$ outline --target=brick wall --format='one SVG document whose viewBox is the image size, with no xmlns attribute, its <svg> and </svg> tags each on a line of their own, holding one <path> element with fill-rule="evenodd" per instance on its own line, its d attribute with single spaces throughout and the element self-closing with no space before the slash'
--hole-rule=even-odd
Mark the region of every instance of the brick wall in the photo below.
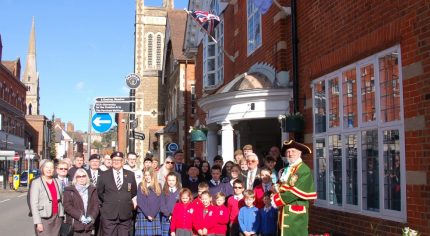
<svg viewBox="0 0 430 236">
<path fill-rule="evenodd" d="M 300 94 L 310 98 L 312 93 L 310 84 L 314 79 L 347 65 L 395 45 L 400 44 L 403 75 L 403 88 L 404 102 L 407 190 L 407 224 L 399 223 L 375 218 L 316 207 L 311 208 L 310 231 L 317 232 L 330 231 L 347 235 L 372 235 L 370 224 L 378 225 L 376 232 L 380 235 L 399 235 L 402 227 L 406 225 L 419 231 L 426 235 L 430 235 L 430 176 L 429 172 L 430 164 L 428 157 L 430 153 L 430 133 L 428 120 L 430 115 L 430 87 L 429 83 L 430 65 L 429 53 L 430 49 L 430 1 L 298 1 L 299 66 Z M 311 123 L 311 105 L 305 111 L 305 116 L 310 119 L 305 123 Z M 306 127 L 306 135 L 312 135 L 312 125 Z M 422 178 L 413 178 L 418 175 Z"/>
</svg>

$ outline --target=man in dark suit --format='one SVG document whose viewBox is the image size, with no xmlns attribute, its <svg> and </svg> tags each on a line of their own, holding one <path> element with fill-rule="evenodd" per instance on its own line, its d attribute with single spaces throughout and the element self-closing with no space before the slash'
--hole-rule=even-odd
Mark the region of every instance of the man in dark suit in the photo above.
<svg viewBox="0 0 430 236">
<path fill-rule="evenodd" d="M 180 174 L 181 178 L 181 180 L 185 180 L 187 177 L 188 165 L 184 163 L 184 154 L 182 150 L 177 150 L 174 155 L 175 165 L 175 171 Z"/>
<path fill-rule="evenodd" d="M 133 203 L 132 199 L 137 196 L 137 185 L 135 179 L 134 173 L 131 171 L 123 169 L 124 159 L 123 161 L 124 155 L 122 152 L 115 152 L 111 155 L 112 161 L 112 169 L 102 172 L 97 182 L 97 189 L 100 200 L 102 204 L 100 209 L 102 226 L 101 229 L 103 236 L 120 236 L 129 235 L 133 214 Z"/>
<path fill-rule="evenodd" d="M 73 178 L 77 169 L 81 168 L 85 168 L 83 167 L 84 163 L 84 157 L 83 153 L 79 152 L 76 152 L 74 158 L 74 163 L 73 167 L 70 168 L 68 172 L 68 178 L 69 182 L 72 182 L 73 180 Z"/>
<path fill-rule="evenodd" d="M 97 187 L 97 181 L 102 171 L 99 169 L 100 165 L 100 158 L 99 154 L 92 154 L 89 159 L 89 167 L 90 167 L 87 171 L 87 173 L 90 179 L 92 184 L 96 187 Z"/>
<path fill-rule="evenodd" d="M 246 189 L 249 190 L 253 190 L 255 186 L 259 185 L 261 182 L 260 174 L 260 170 L 258 167 L 259 161 L 258 156 L 254 153 L 248 153 L 246 157 L 248 168 L 246 180 Z"/>
</svg>

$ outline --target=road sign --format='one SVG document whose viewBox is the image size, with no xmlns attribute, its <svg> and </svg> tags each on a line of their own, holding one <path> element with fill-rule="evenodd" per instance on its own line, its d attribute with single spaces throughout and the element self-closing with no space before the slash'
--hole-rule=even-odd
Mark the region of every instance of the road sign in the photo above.
<svg viewBox="0 0 430 236">
<path fill-rule="evenodd" d="M 141 82 L 141 80 L 139 76 L 136 74 L 132 73 L 126 76 L 126 82 L 127 86 L 131 89 L 135 89 L 139 87 Z"/>
<path fill-rule="evenodd" d="M 130 113 L 130 102 L 96 102 L 94 106 L 95 112 L 100 113 Z"/>
<path fill-rule="evenodd" d="M 144 140 L 145 140 L 145 134 L 144 133 L 136 132 L 134 133 L 135 139 Z"/>
<path fill-rule="evenodd" d="M 168 143 L 167 150 L 170 152 L 176 152 L 179 148 L 178 144 L 174 143 L 170 143 L 169 145 Z"/>
<path fill-rule="evenodd" d="M 14 161 L 19 161 L 20 157 L 16 152 L 13 158 Z"/>
<path fill-rule="evenodd" d="M 108 131 L 111 128 L 112 124 L 112 119 L 110 115 L 106 113 L 97 113 L 93 115 L 92 120 L 92 125 L 93 129 L 101 133 Z"/>
<path fill-rule="evenodd" d="M 130 102 L 131 100 L 131 98 L 129 97 L 97 97 L 96 100 L 96 102 Z"/>
</svg>

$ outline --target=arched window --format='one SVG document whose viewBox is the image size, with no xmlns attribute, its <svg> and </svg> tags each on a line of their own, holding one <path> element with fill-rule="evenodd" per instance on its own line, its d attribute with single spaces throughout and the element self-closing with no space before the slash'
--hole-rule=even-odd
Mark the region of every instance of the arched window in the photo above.
<svg viewBox="0 0 430 236">
<path fill-rule="evenodd" d="M 147 53 L 148 63 L 148 67 L 152 67 L 153 63 L 153 36 L 154 35 L 150 34 L 148 36 L 147 49 L 148 47 Z"/>
<path fill-rule="evenodd" d="M 161 46 L 162 44 L 161 39 L 161 35 L 159 34 L 157 35 L 156 48 L 156 62 L 157 68 L 159 68 L 160 70 L 161 64 Z"/>
<path fill-rule="evenodd" d="M 28 106 L 28 115 L 32 115 L 32 105 L 31 102 Z"/>
</svg>

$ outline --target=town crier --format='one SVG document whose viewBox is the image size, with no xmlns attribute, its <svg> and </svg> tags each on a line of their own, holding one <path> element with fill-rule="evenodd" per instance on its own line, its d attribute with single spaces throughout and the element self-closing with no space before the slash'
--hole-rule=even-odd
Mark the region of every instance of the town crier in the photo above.
<svg viewBox="0 0 430 236">
<path fill-rule="evenodd" d="M 279 208 L 280 216 L 280 221 L 281 235 L 286 236 L 303 236 L 308 235 L 309 202 L 309 200 L 316 199 L 317 195 L 314 188 L 314 184 L 310 168 L 302 161 L 301 156 L 303 154 L 308 154 L 312 153 L 310 148 L 303 144 L 292 140 L 283 142 L 281 154 L 285 156 L 289 164 L 289 165 L 280 171 L 280 179 L 275 189 L 276 193 L 272 196 L 272 204 L 277 206 Z"/>
</svg>

